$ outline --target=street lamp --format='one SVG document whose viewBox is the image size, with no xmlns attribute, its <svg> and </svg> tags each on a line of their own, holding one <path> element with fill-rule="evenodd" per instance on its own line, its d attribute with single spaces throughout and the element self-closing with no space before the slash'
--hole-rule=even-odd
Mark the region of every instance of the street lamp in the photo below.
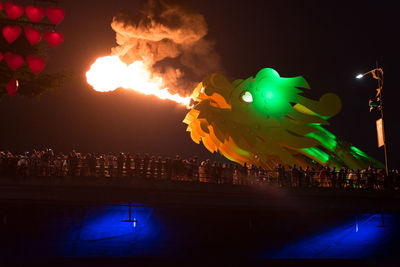
<svg viewBox="0 0 400 267">
<path fill-rule="evenodd" d="M 381 88 L 383 84 L 383 72 L 382 68 L 378 68 L 378 67 L 374 69 L 367 72 L 363 74 L 359 74 L 355 77 L 358 79 L 359 79 L 363 78 L 366 75 L 371 73 L 373 77 L 373 78 L 378 80 L 378 84 Z"/>
<path fill-rule="evenodd" d="M 382 68 L 378 68 L 378 62 L 376 68 L 367 72 L 366 73 L 357 75 L 356 78 L 359 79 L 363 78 L 366 74 L 371 74 L 373 78 L 377 80 L 378 84 L 377 94 L 376 95 L 374 100 L 369 100 L 370 112 L 375 108 L 379 109 L 381 114 L 381 118 L 376 121 L 377 126 L 378 142 L 378 147 L 384 146 L 385 159 L 385 163 L 386 175 L 388 175 L 387 149 L 384 127 L 383 118 L 383 96 L 382 92 L 383 82 L 383 72 Z"/>
</svg>

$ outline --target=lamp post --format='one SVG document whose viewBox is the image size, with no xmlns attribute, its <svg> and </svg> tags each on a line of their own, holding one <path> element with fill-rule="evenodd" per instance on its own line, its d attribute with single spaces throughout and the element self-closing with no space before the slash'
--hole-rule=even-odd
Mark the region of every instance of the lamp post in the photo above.
<svg viewBox="0 0 400 267">
<path fill-rule="evenodd" d="M 381 67 L 380 69 L 377 62 L 376 64 L 376 68 L 367 72 L 366 73 L 357 75 L 356 78 L 359 79 L 363 78 L 366 74 L 371 74 L 373 78 L 377 80 L 378 84 L 377 95 L 376 93 L 375 100 L 369 100 L 370 112 L 375 108 L 379 109 L 381 114 L 381 118 L 377 121 L 378 143 L 379 147 L 381 147 L 380 142 L 380 135 L 383 142 L 385 157 L 385 163 L 386 175 L 388 176 L 389 172 L 388 172 L 387 149 L 384 127 L 383 118 L 384 118 L 383 107 L 383 96 L 382 92 L 383 84 L 383 71 Z"/>
</svg>

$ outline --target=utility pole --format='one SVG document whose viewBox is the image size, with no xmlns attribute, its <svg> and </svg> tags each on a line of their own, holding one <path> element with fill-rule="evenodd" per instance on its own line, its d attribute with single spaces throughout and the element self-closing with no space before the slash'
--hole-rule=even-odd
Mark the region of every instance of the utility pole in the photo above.
<svg viewBox="0 0 400 267">
<path fill-rule="evenodd" d="M 376 68 L 367 72 L 363 74 L 359 74 L 356 78 L 360 79 L 366 75 L 371 74 L 373 78 L 377 80 L 378 84 L 378 87 L 376 95 L 373 99 L 369 100 L 370 112 L 375 109 L 379 110 L 381 114 L 381 118 L 376 121 L 377 127 L 378 143 L 378 147 L 384 146 L 385 161 L 385 165 L 386 175 L 389 176 L 388 165 L 387 148 L 387 144 L 385 136 L 384 122 L 383 101 L 383 95 L 382 91 L 383 87 L 383 70 L 379 66 L 377 61 L 376 63 Z"/>
</svg>

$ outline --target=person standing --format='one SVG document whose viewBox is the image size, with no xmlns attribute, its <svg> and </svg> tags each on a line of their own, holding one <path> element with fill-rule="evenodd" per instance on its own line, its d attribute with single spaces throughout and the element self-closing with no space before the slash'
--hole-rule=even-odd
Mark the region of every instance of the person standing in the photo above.
<svg viewBox="0 0 400 267">
<path fill-rule="evenodd" d="M 248 167 L 246 162 L 244 162 L 244 164 L 242 168 L 241 169 L 241 178 L 242 182 L 241 184 L 249 185 L 248 184 L 249 175 L 248 172 Z"/>
<path fill-rule="evenodd" d="M 99 161 L 99 175 L 102 177 L 106 176 L 105 175 L 105 156 L 104 154 L 100 156 Z"/>
<path fill-rule="evenodd" d="M 155 178 L 156 178 L 156 160 L 155 156 L 151 156 L 149 163 L 149 173 L 148 177 L 152 179 Z"/>
<path fill-rule="evenodd" d="M 297 172 L 298 174 L 298 186 L 299 188 L 303 188 L 305 184 L 305 173 L 301 166 L 300 166 Z"/>
<path fill-rule="evenodd" d="M 123 170 L 125 159 L 124 153 L 121 152 L 117 157 L 117 177 L 119 178 L 123 176 Z"/>
<path fill-rule="evenodd" d="M 63 164 L 62 160 L 61 155 L 58 155 L 55 160 L 54 162 L 55 168 L 55 176 L 60 177 L 58 176 L 62 176 L 62 162 Z"/>
<path fill-rule="evenodd" d="M 107 157 L 108 167 L 108 175 L 111 179 L 113 177 L 114 173 L 114 155 L 113 157 L 112 153 L 109 153 Z"/>
<path fill-rule="evenodd" d="M 339 170 L 338 177 L 338 182 L 339 188 L 344 188 L 345 182 L 345 168 L 343 167 Z"/>
<path fill-rule="evenodd" d="M 285 167 L 281 164 L 279 163 L 277 168 L 278 176 L 278 184 L 280 187 L 284 187 L 285 185 Z"/>
<path fill-rule="evenodd" d="M 155 163 L 156 168 L 156 172 L 155 177 L 157 180 L 160 180 L 162 176 L 163 169 L 162 168 L 162 160 L 161 156 L 158 156 Z"/>
<path fill-rule="evenodd" d="M 141 157 L 139 153 L 135 153 L 137 154 L 134 157 L 134 175 L 137 179 L 141 174 L 141 165 L 142 161 Z"/>
<path fill-rule="evenodd" d="M 309 166 L 307 166 L 305 170 L 305 187 L 309 188 L 312 184 L 312 175 L 311 170 Z"/>
<path fill-rule="evenodd" d="M 62 162 L 62 169 L 61 174 L 63 177 L 67 175 L 68 171 L 68 163 L 67 156 L 63 154 L 61 154 Z"/>
<path fill-rule="evenodd" d="M 356 176 L 353 169 L 350 169 L 349 171 L 347 181 L 348 179 L 348 185 L 350 189 L 353 189 L 354 188 L 354 184 L 355 176 Z"/>
<path fill-rule="evenodd" d="M 142 175 L 143 178 L 148 178 L 149 176 L 149 169 L 150 155 L 147 153 L 146 152 L 143 158 L 143 162 Z"/>
<path fill-rule="evenodd" d="M 337 176 L 336 167 L 333 167 L 330 174 L 332 188 L 336 189 L 337 187 L 337 180 L 338 180 Z"/>
<path fill-rule="evenodd" d="M 172 159 L 168 157 L 167 157 L 165 161 L 165 169 L 164 167 L 165 173 L 165 179 L 170 180 L 168 181 L 172 180 L 172 164 L 173 166 Z"/>
<path fill-rule="evenodd" d="M 195 155 L 192 162 L 193 174 L 193 180 L 197 182 L 199 181 L 199 163 L 197 155 L 196 157 Z"/>
<path fill-rule="evenodd" d="M 291 187 L 298 187 L 298 171 L 296 165 L 294 164 L 291 169 Z"/>
<path fill-rule="evenodd" d="M 358 190 L 360 188 L 361 184 L 361 174 L 360 169 L 357 169 L 356 173 L 355 174 L 355 186 Z"/>
<path fill-rule="evenodd" d="M 89 162 L 89 166 L 90 176 L 98 177 L 97 176 L 97 159 L 96 155 L 92 153 L 93 154 L 90 154 Z"/>
<path fill-rule="evenodd" d="M 374 187 L 374 174 L 373 170 L 371 166 L 369 166 L 366 173 L 367 177 L 367 189 L 373 189 Z"/>
</svg>

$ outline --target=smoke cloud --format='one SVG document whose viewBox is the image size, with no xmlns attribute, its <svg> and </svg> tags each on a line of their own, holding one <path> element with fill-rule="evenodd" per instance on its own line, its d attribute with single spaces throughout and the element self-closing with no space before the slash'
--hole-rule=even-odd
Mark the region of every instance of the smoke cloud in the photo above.
<svg viewBox="0 0 400 267">
<path fill-rule="evenodd" d="M 221 71 L 220 57 L 215 50 L 215 42 L 205 39 L 208 29 L 204 16 L 194 10 L 183 1 L 163 0 L 148 0 L 143 2 L 139 11 L 134 14 L 120 14 L 114 17 L 111 26 L 116 33 L 116 41 L 118 45 L 112 49 L 112 53 L 119 56 L 125 63 L 129 64 L 137 60 L 143 61 L 153 72 L 162 77 L 172 93 L 178 92 L 183 95 L 187 95 L 191 93 L 195 85 L 212 72 Z"/>
</svg>

